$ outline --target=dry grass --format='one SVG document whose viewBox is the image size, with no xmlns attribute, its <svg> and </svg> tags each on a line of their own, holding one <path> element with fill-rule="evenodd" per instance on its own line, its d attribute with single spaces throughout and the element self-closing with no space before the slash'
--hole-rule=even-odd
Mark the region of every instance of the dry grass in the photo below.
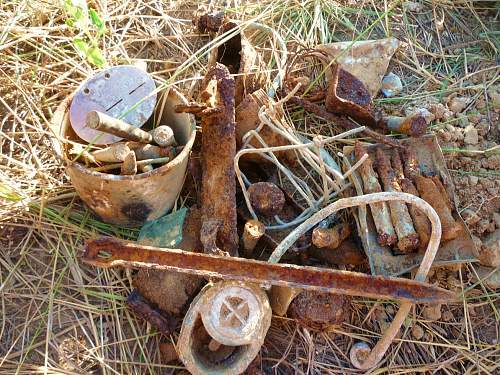
<svg viewBox="0 0 500 375">
<path fill-rule="evenodd" d="M 65 24 L 66 16 L 61 5 L 52 1 L 0 0 L 0 374 L 27 374 L 38 373 L 169 374 L 181 367 L 162 364 L 158 351 L 159 335 L 144 323 L 134 319 L 122 304 L 130 290 L 130 272 L 122 270 L 97 270 L 84 265 L 77 260 L 85 238 L 106 234 L 134 239 L 138 232 L 98 222 L 78 199 L 51 148 L 48 122 L 58 103 L 95 69 L 74 48 L 75 31 Z M 256 20 L 272 27 L 281 34 L 291 48 L 335 41 L 395 36 L 407 43 L 394 58 L 391 68 L 405 80 L 405 93 L 395 99 L 379 99 L 375 102 L 397 111 L 406 106 L 440 98 L 452 92 L 466 93 L 476 99 L 484 95 L 487 88 L 499 79 L 494 59 L 498 54 L 498 7 L 495 3 L 452 0 L 424 1 L 424 12 L 406 12 L 398 1 L 299 1 L 279 0 L 248 4 L 238 1 L 230 2 L 229 13 L 239 20 Z M 470 264 L 459 273 L 461 301 L 444 307 L 448 320 L 438 322 L 425 321 L 417 307 L 375 373 L 401 373 L 498 374 L 499 349 L 499 294 L 469 280 L 474 267 Z M 145 58 L 158 84 L 178 86 L 188 94 L 196 94 L 198 78 L 204 75 L 208 37 L 197 36 L 189 25 L 196 3 L 154 0 L 121 1 L 89 2 L 105 20 L 108 31 L 98 42 L 110 66 Z M 296 374 L 357 373 L 351 366 L 346 353 L 355 338 L 375 342 L 396 309 L 393 304 L 356 299 L 350 322 L 333 333 L 308 331 L 287 319 L 275 318 L 262 352 L 262 365 L 266 373 Z M 292 115 L 296 126 L 307 134 L 334 134 L 337 130 L 312 118 Z M 425 332 L 423 339 L 415 340 L 409 331 L 417 323 Z M 264 51 L 275 45 L 261 35 L 255 37 Z M 270 63 L 270 75 L 277 65 Z"/>
</svg>

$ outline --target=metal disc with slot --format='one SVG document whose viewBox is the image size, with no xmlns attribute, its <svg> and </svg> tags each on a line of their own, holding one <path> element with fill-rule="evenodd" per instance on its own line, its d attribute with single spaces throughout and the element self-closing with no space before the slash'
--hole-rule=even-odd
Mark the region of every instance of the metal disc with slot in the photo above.
<svg viewBox="0 0 500 375">
<path fill-rule="evenodd" d="M 98 145 L 107 144 L 118 142 L 121 138 L 92 129 L 85 126 L 86 115 L 91 111 L 95 110 L 120 119 L 134 126 L 139 127 L 143 126 L 153 112 L 156 102 L 155 83 L 149 74 L 138 67 L 126 65 L 122 65 L 106 69 L 85 81 L 76 92 L 72 100 L 69 113 L 71 126 L 80 138 L 90 143 Z"/>
</svg>

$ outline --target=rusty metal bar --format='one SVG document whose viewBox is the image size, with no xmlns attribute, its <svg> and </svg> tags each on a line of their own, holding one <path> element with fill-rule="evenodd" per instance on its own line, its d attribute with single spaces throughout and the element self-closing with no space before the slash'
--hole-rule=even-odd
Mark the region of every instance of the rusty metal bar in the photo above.
<svg viewBox="0 0 500 375">
<path fill-rule="evenodd" d="M 263 261 L 183 251 L 178 249 L 155 248 L 112 238 L 103 238 L 95 240 L 88 241 L 83 259 L 86 263 L 100 267 L 124 267 L 161 269 L 200 275 L 200 276 L 239 280 L 257 283 L 270 283 L 274 285 L 286 286 L 318 291 L 376 298 L 392 299 L 415 303 L 422 303 L 443 302 L 453 300 L 455 295 L 451 292 L 422 282 L 400 278 L 367 275 L 367 274 L 312 267 L 307 267 L 288 264 L 271 264 Z"/>
</svg>

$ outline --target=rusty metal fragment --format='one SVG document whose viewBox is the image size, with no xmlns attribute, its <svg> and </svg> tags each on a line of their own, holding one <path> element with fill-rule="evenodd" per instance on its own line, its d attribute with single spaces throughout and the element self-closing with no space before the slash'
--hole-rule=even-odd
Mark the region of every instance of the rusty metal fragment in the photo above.
<svg viewBox="0 0 500 375">
<path fill-rule="evenodd" d="M 462 230 L 462 226 L 456 221 L 452 214 L 447 197 L 442 195 L 442 192 L 431 177 L 417 176 L 415 179 L 416 186 L 420 196 L 432 206 L 436 211 L 441 221 L 442 227 L 442 240 L 444 241 L 451 240 L 459 236 Z"/>
<path fill-rule="evenodd" d="M 414 226 L 419 236 L 419 246 L 418 248 L 420 252 L 424 252 L 427 247 L 430 237 L 430 222 L 423 212 L 413 205 L 409 205 L 408 208 L 413 221 Z M 420 196 L 415 186 L 411 180 L 405 177 L 399 151 L 394 149 L 391 152 L 391 162 L 403 192 L 411 194 L 416 196 Z"/>
<path fill-rule="evenodd" d="M 182 150 L 184 146 L 176 147 L 161 147 L 149 144 L 145 144 L 135 143 L 132 146 L 130 141 L 128 144 L 130 148 L 134 151 L 136 155 L 136 159 L 139 161 L 149 159 L 155 159 L 164 157 L 168 157 L 172 161 Z"/>
<path fill-rule="evenodd" d="M 351 230 L 349 224 L 345 223 L 341 223 L 331 228 L 322 228 L 318 227 L 313 230 L 312 237 L 312 241 L 315 246 L 319 248 L 323 248 L 334 249 L 338 248 L 345 239 L 351 234 Z"/>
<path fill-rule="evenodd" d="M 225 15 L 223 11 L 217 11 L 207 12 L 203 10 L 205 9 L 201 9 L 196 12 L 195 16 L 192 21 L 193 25 L 197 28 L 198 32 L 203 33 L 211 32 L 214 33 L 218 31 L 223 23 L 226 21 Z"/>
<path fill-rule="evenodd" d="M 404 176 L 413 181 L 416 177 L 421 175 L 419 164 L 416 153 L 414 148 L 410 146 L 407 147 L 402 150 L 402 153 L 404 165 Z"/>
<path fill-rule="evenodd" d="M 158 310 L 153 307 L 148 300 L 143 297 L 138 290 L 134 290 L 128 297 L 126 303 L 127 307 L 139 318 L 147 321 L 155 327 L 160 333 L 167 335 L 171 334 L 175 329 L 179 321 L 180 320 L 163 311 Z"/>
<path fill-rule="evenodd" d="M 231 74 L 235 74 L 235 92 L 234 96 L 235 106 L 239 105 L 245 96 L 252 93 L 265 85 L 265 76 L 263 72 L 265 68 L 261 57 L 256 51 L 249 40 L 245 35 L 244 31 L 240 30 L 238 25 L 232 22 L 224 22 L 218 31 L 218 35 L 235 32 L 236 34 L 217 48 L 213 49 L 209 57 L 208 65 L 211 66 L 217 63 L 225 65 Z"/>
<path fill-rule="evenodd" d="M 402 253 L 408 253 L 413 251 L 419 246 L 419 237 L 414 228 L 411 216 L 405 203 L 403 202 L 393 201 L 395 202 L 389 202 L 389 206 L 391 214 L 392 222 L 398 238 L 397 249 Z M 400 186 L 395 173 L 391 166 L 390 158 L 380 146 L 376 150 L 377 167 L 378 173 L 383 184 L 385 192 L 401 192 L 402 190 Z"/>
<path fill-rule="evenodd" d="M 248 192 L 251 204 L 254 210 L 258 213 L 265 216 L 270 217 L 277 215 L 282 211 L 285 204 L 285 197 L 283 192 L 276 184 L 269 182 L 258 182 L 251 184 L 248 188 Z"/>
<path fill-rule="evenodd" d="M 266 293 L 259 286 L 248 283 L 232 281 L 222 281 L 206 287 L 200 293 L 193 301 L 183 321 L 177 345 L 180 358 L 191 374 L 199 375 L 214 374 L 242 374 L 257 355 L 263 343 L 271 322 L 271 310 Z"/>
<path fill-rule="evenodd" d="M 414 137 L 418 137 L 424 135 L 427 130 L 427 122 L 423 116 L 419 114 L 415 114 L 407 117 L 390 116 L 384 117 L 379 121 L 377 125 L 378 127 L 389 131 L 393 131 L 404 134 Z"/>
<path fill-rule="evenodd" d="M 87 128 L 106 133 L 116 137 L 123 138 L 131 141 L 135 141 L 145 143 L 151 143 L 153 140 L 153 136 L 147 132 L 139 128 L 129 124 L 119 119 L 110 116 L 104 113 L 97 111 L 90 111 L 86 117 L 85 124 Z"/>
<path fill-rule="evenodd" d="M 177 144 L 172 128 L 166 125 L 161 125 L 150 131 L 150 133 L 153 138 L 154 142 L 158 145 L 162 147 L 172 146 Z"/>
<path fill-rule="evenodd" d="M 180 111 L 200 113 L 200 108 L 204 106 L 204 111 L 212 109 L 216 111 L 201 116 L 202 139 L 202 188 L 201 192 L 202 224 L 200 236 L 206 252 L 213 253 L 225 252 L 232 256 L 237 255 L 238 249 L 236 202 L 236 191 L 234 165 L 234 158 L 236 151 L 235 128 L 235 83 L 228 70 L 224 65 L 218 63 L 210 67 L 204 81 L 204 89 L 200 95 L 201 105 L 193 105 L 191 110 L 189 106 L 177 107 L 175 111 Z"/>
<path fill-rule="evenodd" d="M 369 93 L 360 80 L 350 73 L 341 68 L 337 63 L 332 70 L 333 77 L 329 84 L 325 102 L 326 109 L 330 112 L 338 114 L 347 115 L 351 117 L 361 124 L 371 127 L 376 127 L 377 122 L 371 111 L 371 98 Z"/>
<path fill-rule="evenodd" d="M 329 264 L 340 265 L 360 265 L 366 263 L 366 257 L 362 249 L 353 242 L 349 240 L 346 240 L 341 243 L 339 247 L 332 251 L 331 249 L 327 248 L 322 248 L 312 247 L 308 249 L 308 254 L 317 259 Z"/>
<path fill-rule="evenodd" d="M 287 121 L 282 121 L 284 114 L 281 106 L 277 106 L 275 101 L 267 95 L 263 89 L 259 89 L 251 94 L 245 96 L 241 103 L 237 106 L 235 115 L 236 119 L 236 129 L 237 143 L 240 148 L 243 146 L 245 134 L 250 131 L 260 129 L 258 133 L 267 146 L 274 147 L 289 145 L 290 143 L 284 136 L 274 131 L 266 124 L 262 124 L 259 116 L 259 112 L 262 107 L 273 108 L 278 121 L 284 126 L 288 126 Z M 286 161 L 289 164 L 294 164 L 297 158 L 296 153 L 292 150 L 276 151 L 274 153 L 278 159 Z M 260 154 L 244 154 L 241 159 L 247 161 L 268 162 Z M 251 139 L 247 142 L 254 148 L 262 148 L 263 144 L 256 139 Z"/>
<path fill-rule="evenodd" d="M 137 162 L 135 154 L 133 151 L 129 151 L 125 158 L 124 159 L 121 168 L 120 174 L 123 175 L 135 175 L 137 172 Z"/>
<path fill-rule="evenodd" d="M 443 206 L 449 206 L 450 201 L 452 205 L 451 213 L 455 221 L 461 229 L 458 236 L 452 240 L 444 241 L 445 232 L 443 228 L 443 237 L 433 265 L 454 264 L 477 261 L 475 254 L 475 244 L 467 227 L 459 215 L 456 206 L 456 200 L 452 180 L 446 167 L 446 162 L 441 151 L 436 137 L 432 135 L 427 135 L 417 138 L 408 138 L 401 141 L 404 148 L 400 152 L 404 167 L 402 174 L 401 167 L 392 164 L 400 181 L 403 191 L 412 195 L 424 197 L 415 187 L 415 178 L 420 175 L 427 175 L 438 176 L 445 190 L 443 197 Z M 366 227 L 358 226 L 358 231 L 360 235 L 365 252 L 368 257 L 372 274 L 391 276 L 398 276 L 409 272 L 420 265 L 424 255 L 425 247 L 419 247 L 419 251 L 415 253 L 396 255 L 390 247 L 378 245 L 377 236 L 377 229 L 369 214 Z M 429 229 L 430 232 L 428 217 L 422 209 L 412 204 L 407 204 L 412 217 L 414 226 L 419 235 L 419 240 L 424 244 L 430 243 L 428 237 L 423 238 Z M 412 212 L 417 212 L 421 215 L 426 215 L 421 230 L 418 226 L 418 222 Z M 355 157 L 353 147 L 347 147 L 343 150 L 346 155 L 350 154 L 350 158 L 354 163 Z M 367 146 L 371 154 L 377 147 L 384 147 L 380 144 Z M 388 154 L 397 152 L 386 147 Z M 361 221 L 361 211 L 358 216 Z M 413 184 L 414 190 L 410 190 Z M 436 185 L 436 191 L 440 191 Z"/>
<path fill-rule="evenodd" d="M 334 114 L 326 110 L 321 106 L 296 96 L 292 96 L 289 101 L 291 103 L 303 107 L 305 111 L 312 113 L 326 120 L 333 122 L 347 130 L 358 128 L 359 126 L 347 117 Z M 379 133 L 371 129 L 366 128 L 362 133 L 366 136 L 370 137 L 377 141 L 394 147 L 401 148 L 401 144 L 396 140 Z"/>
<path fill-rule="evenodd" d="M 333 326 L 339 326 L 344 322 L 348 322 L 351 310 L 351 301 L 350 297 L 340 294 L 312 292 L 313 291 L 303 291 L 293 299 L 288 309 L 288 315 L 292 318 L 297 320 L 301 324 L 308 327 L 319 330 L 323 330 Z"/>
<path fill-rule="evenodd" d="M 270 290 L 269 294 L 270 302 L 273 313 L 279 316 L 284 316 L 287 312 L 290 304 L 293 300 L 302 290 L 298 288 L 294 288 L 283 286 L 273 285 Z"/>
<path fill-rule="evenodd" d="M 113 163 L 122 162 L 126 159 L 125 158 L 130 151 L 130 149 L 126 143 L 115 143 L 110 146 L 103 149 L 92 151 L 90 154 L 96 161 Z"/>
<path fill-rule="evenodd" d="M 385 202 L 381 202 L 370 205 L 370 209 L 377 231 L 377 240 L 380 245 L 385 245 L 390 246 L 396 243 L 397 237 L 392 222 L 388 204 Z M 363 183 L 363 193 L 375 193 L 383 191 L 377 177 L 377 175 L 373 168 L 373 162 L 369 156 L 363 164 L 359 167 L 358 171 Z M 356 142 L 354 151 L 355 153 L 356 160 L 360 160 L 367 151 L 367 149 L 361 143 Z"/>
<path fill-rule="evenodd" d="M 163 249 L 151 247 L 112 238 L 102 238 L 95 240 L 87 241 L 83 260 L 89 264 L 100 267 L 125 267 L 170 270 L 203 276 L 258 283 L 295 287 L 323 292 L 336 293 L 369 297 L 393 299 L 415 303 L 424 303 L 448 301 L 454 299 L 454 293 L 422 282 L 400 278 L 392 278 L 380 276 L 372 276 L 361 273 L 311 267 L 306 267 L 288 264 L 271 263 L 250 259 L 212 255 L 202 253 L 188 252 L 177 249 Z"/>
<path fill-rule="evenodd" d="M 244 230 L 242 238 L 244 253 L 245 257 L 250 257 L 257 244 L 260 239 L 265 233 L 265 226 L 261 221 L 251 219 L 245 223 Z"/>
</svg>

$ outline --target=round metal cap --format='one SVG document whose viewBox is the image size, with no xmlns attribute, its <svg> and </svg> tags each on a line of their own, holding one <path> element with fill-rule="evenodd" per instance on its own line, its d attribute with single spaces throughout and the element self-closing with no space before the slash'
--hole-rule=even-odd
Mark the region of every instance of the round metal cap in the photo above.
<svg viewBox="0 0 500 375">
<path fill-rule="evenodd" d="M 69 113 L 71 126 L 79 137 L 87 142 L 99 145 L 118 142 L 121 138 L 92 129 L 85 126 L 85 120 L 88 112 L 95 110 L 116 118 L 120 118 L 129 124 L 140 128 L 153 113 L 156 102 L 156 93 L 152 94 L 156 87 L 154 81 L 148 73 L 138 67 L 126 65 L 121 65 L 103 70 L 82 83 L 72 99 Z"/>
<path fill-rule="evenodd" d="M 260 332 L 263 316 L 262 301 L 255 294 L 253 290 L 243 286 L 229 285 L 216 290 L 201 316 L 204 325 L 209 335 L 221 344 L 233 346 L 250 344 Z"/>
</svg>

